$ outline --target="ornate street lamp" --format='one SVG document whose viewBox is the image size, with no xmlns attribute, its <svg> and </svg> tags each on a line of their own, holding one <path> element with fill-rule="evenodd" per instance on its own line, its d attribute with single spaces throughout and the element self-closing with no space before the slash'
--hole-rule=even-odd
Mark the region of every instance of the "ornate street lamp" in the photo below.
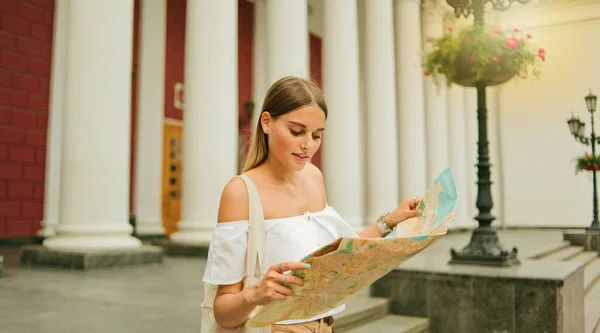
<svg viewBox="0 0 600 333">
<path fill-rule="evenodd" d="M 592 150 L 592 167 L 591 169 L 593 177 L 593 220 L 590 227 L 586 230 L 594 232 L 600 232 L 600 223 L 598 219 L 597 183 L 596 169 L 593 165 L 596 160 L 596 142 L 600 143 L 600 138 L 596 137 L 594 126 L 594 114 L 596 110 L 597 96 L 592 94 L 590 88 L 590 93 L 585 97 L 586 105 L 591 117 L 591 136 L 587 137 L 585 134 L 585 123 L 573 116 L 567 121 L 571 133 L 575 139 L 586 145 L 591 145 Z"/>
<path fill-rule="evenodd" d="M 492 228 L 491 224 L 495 218 L 491 213 L 493 203 L 491 194 L 490 163 L 487 123 L 486 88 L 491 83 L 485 79 L 474 83 L 477 92 L 478 136 L 478 191 L 476 203 L 479 213 L 475 218 L 479 224 L 478 228 L 473 231 L 469 244 L 460 251 L 451 248 L 451 259 L 450 264 L 470 264 L 500 266 L 511 266 L 519 263 L 517 256 L 517 249 L 513 248 L 510 252 L 505 250 L 498 237 L 496 230 Z M 484 26 L 484 6 L 490 1 L 495 10 L 506 10 L 510 7 L 514 0 L 446 0 L 453 9 L 456 17 L 464 16 L 466 18 L 473 14 L 475 26 Z M 526 3 L 531 0 L 515 0 L 522 3 Z"/>
</svg>

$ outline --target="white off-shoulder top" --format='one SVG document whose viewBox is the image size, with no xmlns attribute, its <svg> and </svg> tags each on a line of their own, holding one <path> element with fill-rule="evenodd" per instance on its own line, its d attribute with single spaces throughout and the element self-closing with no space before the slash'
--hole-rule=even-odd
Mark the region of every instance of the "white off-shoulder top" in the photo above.
<svg viewBox="0 0 600 333">
<path fill-rule="evenodd" d="M 357 233 L 342 218 L 333 207 L 327 205 L 322 211 L 311 213 L 307 212 L 299 216 L 265 220 L 266 228 L 264 256 L 262 271 L 266 273 L 271 266 L 283 262 L 296 262 L 323 246 L 341 237 L 358 237 Z M 248 220 L 223 223 L 218 223 L 213 233 L 209 249 L 207 264 L 203 281 L 215 285 L 228 285 L 240 282 L 245 276 L 245 267 L 247 240 L 249 227 Z M 342 305 L 323 314 L 306 320 L 288 320 L 276 324 L 291 324 L 311 321 L 332 315 L 343 311 L 346 306 Z"/>
</svg>

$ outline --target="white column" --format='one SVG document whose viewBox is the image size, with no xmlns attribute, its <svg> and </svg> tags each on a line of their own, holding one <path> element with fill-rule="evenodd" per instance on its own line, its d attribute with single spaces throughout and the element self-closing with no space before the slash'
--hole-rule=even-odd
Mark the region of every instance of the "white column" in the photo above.
<svg viewBox="0 0 600 333">
<path fill-rule="evenodd" d="M 185 84 L 186 94 L 183 136 L 182 169 L 182 195 L 181 220 L 178 224 L 179 231 L 171 235 L 171 240 L 177 243 L 199 245 L 208 245 L 215 225 L 220 197 L 224 186 L 237 173 L 237 141 L 238 137 L 237 94 L 237 0 L 187 0 L 185 67 Z"/>
<path fill-rule="evenodd" d="M 251 125 L 251 131 L 254 132 L 259 119 L 263 102 L 267 91 L 269 87 L 268 77 L 267 46 L 266 10 L 266 0 L 254 0 L 254 29 L 253 52 L 253 97 L 255 105 L 255 108 Z"/>
<path fill-rule="evenodd" d="M 307 6 L 307 0 L 267 0 L 266 7 L 266 11 L 268 62 L 268 68 L 267 85 L 269 86 L 282 77 L 291 75 L 304 78 L 308 78 L 309 72 L 308 29 Z"/>
<path fill-rule="evenodd" d="M 46 239 L 43 244 L 51 249 L 62 250 L 132 248 L 142 245 L 139 240 L 130 236 L 132 229 L 128 222 L 129 210 L 129 160 L 132 54 L 133 0 L 105 0 L 96 2 L 78 1 L 68 1 L 68 37 L 63 127 L 60 218 L 56 237 Z"/>
<path fill-rule="evenodd" d="M 466 125 L 465 95 L 464 88 L 453 84 L 448 90 L 447 99 L 448 121 L 448 134 L 449 160 L 456 182 L 457 190 L 459 197 L 457 204 L 455 220 L 453 226 L 457 228 L 469 228 L 476 225 L 470 210 L 469 185 L 470 178 L 468 172 L 473 170 L 473 168 L 468 168 L 467 161 L 467 148 L 473 148 L 471 144 L 467 144 Z M 469 116 L 473 116 L 469 111 Z"/>
<path fill-rule="evenodd" d="M 467 152 L 466 151 L 467 166 L 468 204 L 469 216 L 473 218 L 479 213 L 476 207 L 477 189 L 477 166 L 476 168 L 478 153 L 477 155 L 478 143 L 478 130 L 477 107 L 477 93 L 475 88 L 465 88 L 465 110 L 466 138 L 467 142 L 466 146 Z"/>
<path fill-rule="evenodd" d="M 162 223 L 162 185 L 163 127 L 165 96 L 165 61 L 166 39 L 166 0 L 143 0 L 141 5 L 139 61 L 138 108 L 137 116 L 136 145 L 134 195 L 136 222 L 136 235 L 164 235 L 164 229 Z"/>
<path fill-rule="evenodd" d="M 432 184 L 440 172 L 448 166 L 447 118 L 446 109 L 446 89 L 444 80 L 441 80 L 439 87 L 435 85 L 433 78 L 429 77 L 424 79 L 425 95 L 426 142 L 427 152 L 426 158 L 427 162 L 427 185 Z M 444 9 L 439 0 L 425 0 L 423 4 L 422 13 L 423 22 L 422 26 L 424 51 L 428 52 L 433 50 L 432 42 L 427 41 L 431 38 L 437 38 L 443 36 L 444 32 Z"/>
<path fill-rule="evenodd" d="M 49 109 L 48 134 L 46 160 L 45 192 L 44 205 L 44 216 L 41 229 L 37 231 L 37 236 L 44 238 L 50 237 L 56 235 L 55 230 L 60 218 L 59 210 L 60 204 L 61 170 L 62 129 L 65 87 L 65 75 L 67 46 L 68 6 L 67 0 L 57 0 L 55 5 L 54 26 L 54 38 L 51 81 L 51 93 Z"/>
<path fill-rule="evenodd" d="M 323 3 L 324 24 L 323 31 L 323 88 L 329 111 L 326 134 L 323 149 L 323 168 L 329 203 L 339 211 L 355 229 L 362 229 L 364 222 L 364 208 L 363 173 L 361 147 L 362 131 L 359 125 L 359 76 L 357 8 L 355 0 L 328 0 Z"/>
<path fill-rule="evenodd" d="M 392 0 L 380 0 L 378 1 L 366 1 L 365 6 L 365 77 L 366 101 L 367 105 L 366 116 L 366 132 L 367 204 L 367 221 L 374 221 L 380 214 L 396 207 L 399 203 L 398 188 L 398 154 L 396 104 L 396 91 L 394 37 L 393 8 Z"/>
<path fill-rule="evenodd" d="M 399 169 L 400 193 L 401 198 L 424 195 L 427 188 L 426 177 L 426 156 L 425 127 L 423 75 L 420 56 L 421 48 L 420 0 L 396 0 L 395 6 L 396 70 L 398 97 L 398 111 Z"/>
</svg>

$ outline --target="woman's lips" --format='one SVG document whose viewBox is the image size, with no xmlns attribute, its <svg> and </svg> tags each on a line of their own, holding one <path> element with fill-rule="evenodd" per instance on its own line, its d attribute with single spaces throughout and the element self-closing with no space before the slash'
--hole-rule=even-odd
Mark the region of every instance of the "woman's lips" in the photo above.
<svg viewBox="0 0 600 333">
<path fill-rule="evenodd" d="M 294 155 L 297 159 L 301 161 L 306 161 L 304 160 L 308 159 L 308 155 L 301 155 L 294 153 L 291 154 Z"/>
</svg>

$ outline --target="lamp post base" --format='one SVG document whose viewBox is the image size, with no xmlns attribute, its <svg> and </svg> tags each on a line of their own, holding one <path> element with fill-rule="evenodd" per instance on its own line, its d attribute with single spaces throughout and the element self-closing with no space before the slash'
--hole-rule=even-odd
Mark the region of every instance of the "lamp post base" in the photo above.
<svg viewBox="0 0 600 333">
<path fill-rule="evenodd" d="M 484 228 L 481 227 L 473 231 L 470 243 L 458 253 L 453 247 L 451 253 L 452 258 L 448 264 L 484 265 L 485 266 L 499 266 L 508 267 L 521 264 L 517 257 L 517 248 L 514 246 L 511 252 L 506 251 L 500 242 L 496 231 L 490 227 Z"/>
</svg>

